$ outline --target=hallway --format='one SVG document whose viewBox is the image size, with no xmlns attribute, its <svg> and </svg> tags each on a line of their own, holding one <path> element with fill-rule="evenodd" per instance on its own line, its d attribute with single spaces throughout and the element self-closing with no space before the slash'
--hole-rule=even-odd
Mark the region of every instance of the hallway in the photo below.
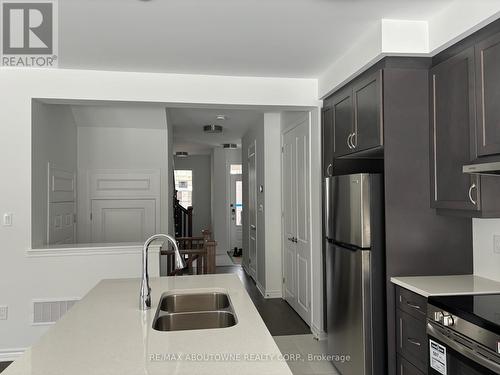
<svg viewBox="0 0 500 375">
<path fill-rule="evenodd" d="M 257 288 L 254 281 L 245 272 L 241 266 L 222 266 L 216 268 L 216 273 L 233 273 L 237 274 L 247 291 L 258 311 L 265 323 L 272 336 L 296 335 L 305 334 L 310 334 L 311 332 L 309 327 L 289 305 L 282 298 L 264 298 Z"/>
</svg>

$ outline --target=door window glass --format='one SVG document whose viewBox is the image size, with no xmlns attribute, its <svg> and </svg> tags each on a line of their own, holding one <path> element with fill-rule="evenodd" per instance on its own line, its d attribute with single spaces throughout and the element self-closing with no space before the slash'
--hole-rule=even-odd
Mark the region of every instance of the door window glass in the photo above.
<svg viewBox="0 0 500 375">
<path fill-rule="evenodd" d="M 231 164 L 230 167 L 230 174 L 233 175 L 238 174 L 242 174 L 242 164 Z"/>
<path fill-rule="evenodd" d="M 175 187 L 178 201 L 183 207 L 187 209 L 188 207 L 192 206 L 192 193 L 193 187 L 192 174 L 192 170 L 174 170 Z"/>
<path fill-rule="evenodd" d="M 236 190 L 235 188 L 236 193 L 235 212 L 236 216 L 235 221 L 236 222 L 236 226 L 241 226 L 242 224 L 242 181 L 236 181 Z"/>
</svg>

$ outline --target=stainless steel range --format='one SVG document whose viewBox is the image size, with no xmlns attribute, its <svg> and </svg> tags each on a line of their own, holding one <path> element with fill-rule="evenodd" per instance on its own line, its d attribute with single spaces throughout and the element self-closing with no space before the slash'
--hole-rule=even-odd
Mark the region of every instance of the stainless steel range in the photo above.
<svg viewBox="0 0 500 375">
<path fill-rule="evenodd" d="M 428 301 L 427 320 L 427 331 L 429 342 L 429 375 L 469 375 L 500 374 L 500 295 L 477 295 L 430 297 Z"/>
</svg>

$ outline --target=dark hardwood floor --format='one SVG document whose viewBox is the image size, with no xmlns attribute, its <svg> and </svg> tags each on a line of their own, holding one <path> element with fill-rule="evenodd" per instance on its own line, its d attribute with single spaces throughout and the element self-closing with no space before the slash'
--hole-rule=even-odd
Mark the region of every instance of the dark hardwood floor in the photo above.
<svg viewBox="0 0 500 375">
<path fill-rule="evenodd" d="M 0 362 L 0 373 L 8 367 L 12 362 Z"/>
<path fill-rule="evenodd" d="M 279 298 L 265 299 L 260 293 L 251 277 L 247 275 L 241 266 L 225 266 L 216 268 L 216 273 L 235 273 L 240 278 L 268 329 L 273 336 L 307 334 L 311 333 L 309 327 L 291 307 L 283 299 Z M 0 362 L 0 372 L 1 372 L 12 362 Z"/>
<path fill-rule="evenodd" d="M 256 307 L 272 336 L 307 334 L 311 333 L 310 328 L 290 306 L 287 302 L 280 298 L 264 298 L 257 288 L 252 278 L 248 276 L 241 266 L 225 266 L 216 268 L 216 273 L 234 273 L 239 276 Z"/>
</svg>

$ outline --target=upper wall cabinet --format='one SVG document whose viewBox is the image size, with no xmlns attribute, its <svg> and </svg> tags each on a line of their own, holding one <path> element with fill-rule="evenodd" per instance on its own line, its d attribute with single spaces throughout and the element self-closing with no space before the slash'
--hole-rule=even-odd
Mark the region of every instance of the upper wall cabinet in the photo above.
<svg viewBox="0 0 500 375">
<path fill-rule="evenodd" d="M 382 69 L 356 81 L 334 95 L 331 100 L 333 125 L 334 133 L 333 152 L 335 157 L 342 157 L 346 156 L 353 157 L 362 153 L 379 148 L 383 145 L 382 104 Z"/>
<path fill-rule="evenodd" d="M 431 206 L 435 208 L 467 210 L 480 210 L 479 194 L 480 190 L 478 177 L 474 175 L 467 175 L 462 172 L 462 166 L 468 163 L 473 156 L 470 151 L 472 142 L 470 130 L 474 128 L 475 122 L 475 106 L 474 47 L 469 49 L 441 63 L 433 68 L 430 75 L 431 102 L 430 115 L 431 124 L 430 129 L 431 159 Z"/>
<path fill-rule="evenodd" d="M 443 213 L 481 217 L 500 217 L 500 177 L 466 174 L 462 172 L 463 165 L 500 156 L 500 34 L 496 34 L 452 55 L 431 69 L 430 80 L 430 132 L 431 206 L 438 209 Z"/>
<path fill-rule="evenodd" d="M 491 155 L 500 154 L 500 34 L 497 34 L 477 44 L 475 50 L 476 55 L 477 109 L 477 122 L 476 126 L 477 142 L 477 153 L 479 157 Z"/>
<path fill-rule="evenodd" d="M 354 126 L 354 121 L 352 93 L 352 88 L 348 88 L 335 95 L 332 101 L 332 123 L 334 134 L 333 150 L 334 156 L 342 156 L 352 152 L 353 146 L 351 144 Z"/>
<path fill-rule="evenodd" d="M 382 110 L 382 86 L 381 81 L 382 71 L 379 71 L 360 82 L 353 87 L 354 117 L 354 133 L 352 137 L 351 142 L 355 151 L 362 151 L 371 149 L 383 145 Z"/>
<path fill-rule="evenodd" d="M 332 112 L 333 114 L 332 107 L 327 106 L 322 109 L 322 139 L 323 161 L 323 176 L 328 177 L 332 176 L 333 172 L 333 150 L 331 146 L 334 142 L 333 123 Z"/>
</svg>

